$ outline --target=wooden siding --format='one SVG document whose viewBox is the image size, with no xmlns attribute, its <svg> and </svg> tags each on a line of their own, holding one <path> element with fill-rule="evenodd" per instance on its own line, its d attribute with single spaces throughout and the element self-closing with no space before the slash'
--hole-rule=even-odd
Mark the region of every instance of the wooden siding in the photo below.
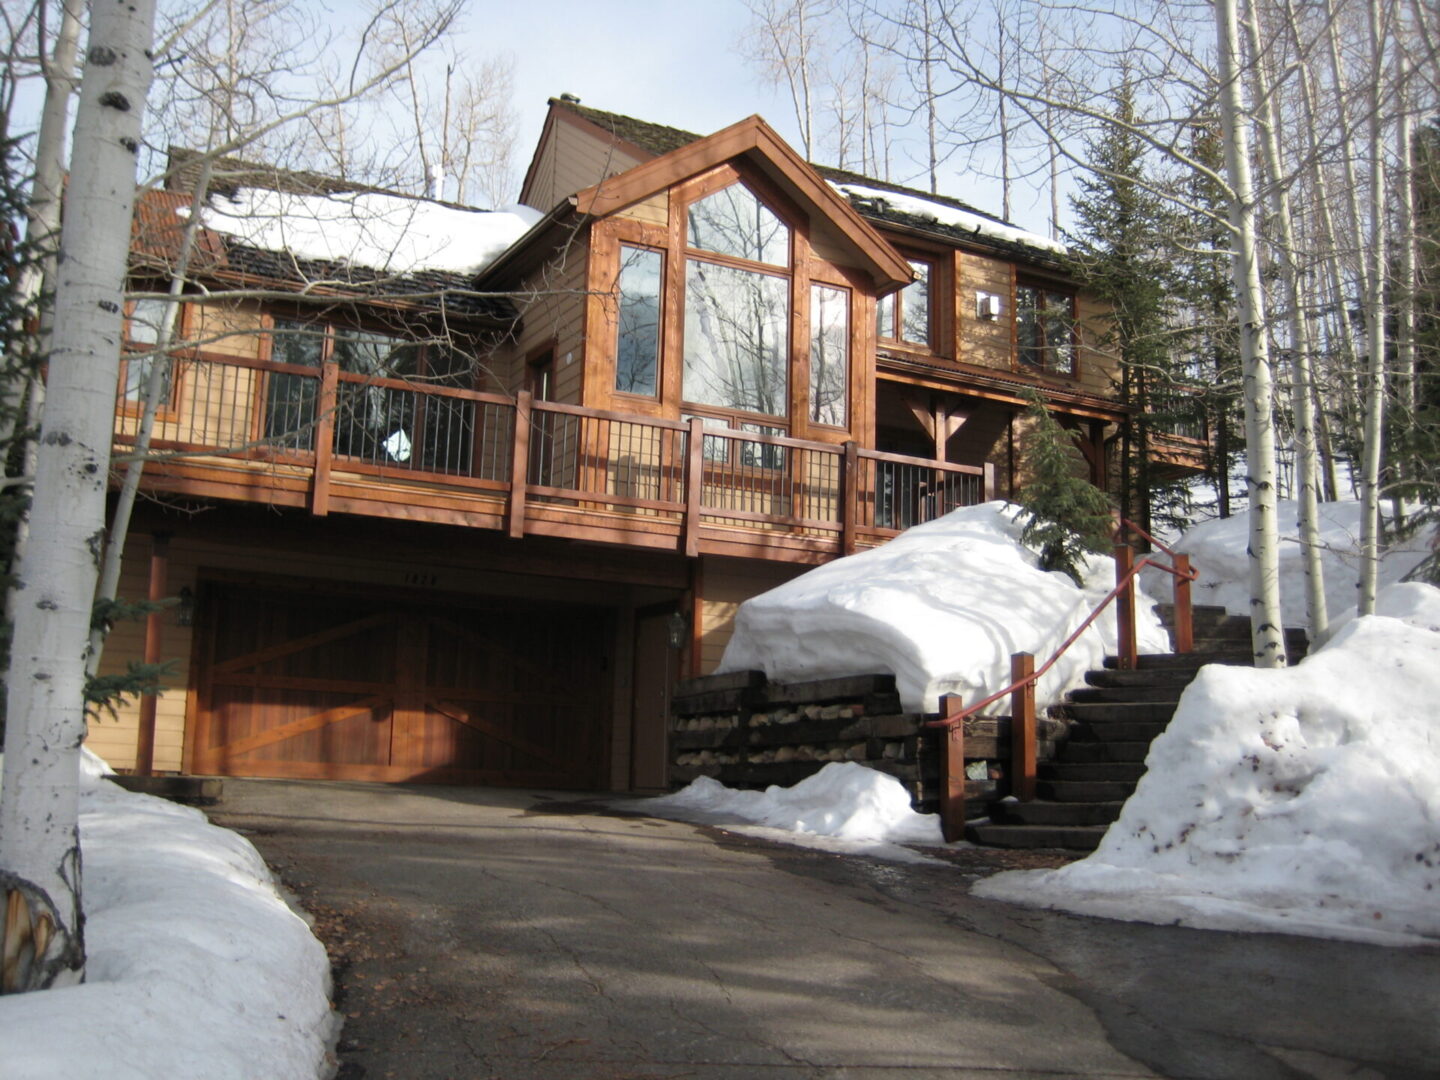
<svg viewBox="0 0 1440 1080">
<path fill-rule="evenodd" d="M 700 643 L 700 674 L 710 674 L 716 669 L 733 634 L 735 617 L 741 603 L 798 576 L 806 568 L 735 559 L 707 558 L 703 560 L 703 582 L 699 639 Z"/>
<path fill-rule="evenodd" d="M 669 191 L 662 192 L 621 209 L 613 216 L 615 217 L 663 228 L 667 227 L 669 218 Z"/>
<path fill-rule="evenodd" d="M 960 256 L 960 281 L 958 289 L 958 302 L 960 351 L 957 359 L 963 362 L 1008 373 L 1014 370 L 1014 319 L 1013 264 L 966 252 Z M 976 318 L 976 292 L 984 292 L 1000 297 L 1001 316 L 993 321 Z"/>
<path fill-rule="evenodd" d="M 525 387 L 526 362 L 548 346 L 554 349 L 554 400 L 574 404 L 581 404 L 585 349 L 585 294 L 589 244 L 582 233 L 577 233 L 556 256 L 521 281 L 516 288 L 516 304 L 521 313 L 521 331 L 514 341 L 496 349 L 490 362 L 507 393 L 514 393 Z"/>
<path fill-rule="evenodd" d="M 1080 346 L 1077 358 L 1080 376 L 1080 387 L 1087 392 L 1105 397 L 1117 396 L 1120 383 L 1119 362 L 1107 352 L 1097 348 L 1097 344 L 1108 331 L 1109 313 L 1106 307 L 1083 292 L 1077 296 L 1076 313 L 1079 328 Z"/>
<path fill-rule="evenodd" d="M 639 164 L 640 160 L 570 123 L 558 120 L 547 125 L 547 139 L 537 153 L 534 173 L 527 199 L 530 206 L 543 211 L 548 211 L 565 199 L 579 191 Z"/>
</svg>

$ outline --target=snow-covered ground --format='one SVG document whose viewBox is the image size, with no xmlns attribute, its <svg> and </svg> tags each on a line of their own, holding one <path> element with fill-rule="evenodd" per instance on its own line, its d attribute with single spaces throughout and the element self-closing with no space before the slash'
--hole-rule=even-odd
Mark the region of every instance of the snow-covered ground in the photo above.
<svg viewBox="0 0 1440 1080">
<path fill-rule="evenodd" d="M 1178 551 L 1189 554 L 1200 575 L 1193 592 L 1194 603 L 1225 606 L 1231 613 L 1249 615 L 1248 516 L 1242 514 L 1193 526 L 1171 545 Z M 1327 607 L 1332 620 L 1355 606 L 1360 544 L 1360 503 L 1351 500 L 1320 504 L 1320 527 Z M 1280 586 L 1286 626 L 1306 625 L 1303 553 L 1298 541 L 1298 503 L 1281 499 L 1276 510 L 1281 532 Z M 1391 543 L 1383 552 L 1378 574 L 1381 586 L 1398 581 L 1430 553 L 1434 531 L 1422 530 L 1412 537 Z M 1165 585 L 1159 572 L 1146 570 L 1141 576 L 1158 596 Z"/>
<path fill-rule="evenodd" d="M 1349 620 L 1326 645 L 1293 668 L 1272 671 L 1211 665 L 1188 687 L 1169 729 L 1154 742 L 1140 786 L 1093 856 L 1055 871 L 1001 874 L 975 886 L 977 895 L 1124 919 L 1222 929 L 1269 930 L 1390 944 L 1440 941 L 1440 731 L 1435 724 L 1435 702 L 1440 699 L 1440 591 L 1428 585 L 1402 583 L 1381 592 L 1377 615 Z"/>
<path fill-rule="evenodd" d="M 911 806 L 909 796 L 898 779 L 858 764 L 830 762 L 817 773 L 788 788 L 773 785 L 763 792 L 733 790 L 710 778 L 702 776 L 680 792 L 639 802 L 630 801 L 613 804 L 623 810 L 641 809 L 655 816 L 725 826 L 734 831 L 838 853 L 867 855 L 898 861 L 930 861 L 902 844 L 939 845 L 943 840 L 937 815 L 920 815 Z"/>
<path fill-rule="evenodd" d="M 1083 590 L 1062 573 L 1037 570 L 1035 554 L 1019 544 L 1015 506 L 999 501 L 959 510 L 910 529 L 883 546 L 826 564 L 742 604 L 719 671 L 762 670 L 776 681 L 797 681 L 863 673 L 893 673 L 906 710 L 936 712 L 941 694 L 956 693 L 973 702 L 1009 685 L 1011 654 L 1026 650 L 1043 663 L 1114 585 L 1114 562 L 1108 557 L 1093 557 Z M 1056 703 L 1115 647 L 1113 604 L 1037 685 L 1037 705 Z M 1169 639 L 1150 610 L 1153 601 L 1142 597 L 1137 604 L 1141 651 L 1169 651 Z M 1009 699 L 998 702 L 988 711 L 1004 713 Z"/>
<path fill-rule="evenodd" d="M 270 872 L 251 844 L 233 832 L 210 825 L 200 812 L 147 796 L 128 793 L 101 777 L 108 769 L 89 752 L 83 770 L 80 821 L 88 962 L 84 984 L 44 992 L 0 997 L 0 1077 L 30 1080 L 155 1080 L 158 1076 L 199 1080 L 314 1080 L 324 1065 L 333 1024 L 329 998 L 329 965 L 323 947 L 278 895 Z"/>
</svg>

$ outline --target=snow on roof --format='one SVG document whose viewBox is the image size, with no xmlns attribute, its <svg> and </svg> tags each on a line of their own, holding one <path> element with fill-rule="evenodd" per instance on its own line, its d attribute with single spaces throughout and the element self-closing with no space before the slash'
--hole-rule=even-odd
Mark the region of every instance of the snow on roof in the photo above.
<svg viewBox="0 0 1440 1080">
<path fill-rule="evenodd" d="M 1211 665 L 1186 689 L 1170 727 L 1153 743 L 1139 787 L 1092 857 L 1054 871 L 1005 873 L 975 886 L 976 895 L 1115 918 L 1217 929 L 1285 932 L 1394 945 L 1440 941 L 1440 784 L 1440 742 L 1434 735 L 1434 703 L 1440 699 L 1440 591 L 1426 584 L 1388 586 L 1378 597 L 1379 614 L 1350 621 L 1323 647 L 1293 668 L 1270 670 Z"/>
<path fill-rule="evenodd" d="M 256 187 L 241 187 L 231 195 L 214 194 L 203 212 L 203 223 L 210 229 L 234 236 L 250 246 L 266 250 L 290 252 L 298 258 L 339 261 L 399 275 L 424 271 L 479 272 L 519 238 L 543 216 L 538 211 L 517 204 L 494 212 L 471 209 L 408 196 L 367 191 L 320 194 L 299 194 Z"/>
<path fill-rule="evenodd" d="M 845 195 L 865 200 L 883 202 L 891 209 L 901 213 L 934 220 L 940 224 L 971 232 L 984 237 L 1062 254 L 1067 252 L 1065 244 L 994 219 L 937 201 L 895 191 L 846 182 L 828 181 Z"/>
<path fill-rule="evenodd" d="M 1015 506 L 999 501 L 958 510 L 929 523 L 911 528 L 883 546 L 826 564 L 742 604 L 719 671 L 758 669 L 777 681 L 798 681 L 877 672 L 893 673 L 906 710 L 938 712 L 940 695 L 953 692 L 973 702 L 1008 685 L 1011 653 L 1028 651 L 1042 664 L 1113 586 L 1113 559 L 1094 557 L 1083 591 L 1064 574 L 1039 571 L 1034 553 L 1020 545 Z M 1115 647 L 1113 605 L 1039 682 L 1036 703 L 1042 707 L 1057 702 Z M 1169 651 L 1169 639 L 1151 612 L 1151 602 L 1142 599 L 1138 606 L 1141 651 Z M 1003 714 L 1010 706 L 1004 698 L 987 711 Z"/>
</svg>

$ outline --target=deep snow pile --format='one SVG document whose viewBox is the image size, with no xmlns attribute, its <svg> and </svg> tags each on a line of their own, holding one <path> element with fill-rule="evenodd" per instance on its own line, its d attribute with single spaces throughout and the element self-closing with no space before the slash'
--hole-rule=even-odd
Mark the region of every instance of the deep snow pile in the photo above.
<svg viewBox="0 0 1440 1080">
<path fill-rule="evenodd" d="M 198 811 L 124 791 L 101 777 L 105 765 L 86 751 L 80 817 L 86 915 L 87 981 L 79 986 L 0 998 L 0 1075 L 31 1080 L 144 1080 L 167 1076 L 211 1080 L 313 1080 L 323 1065 L 332 1024 L 328 995 L 329 964 L 322 946 L 276 893 L 269 870 L 249 842 L 232 832 L 210 825 Z"/>
<path fill-rule="evenodd" d="M 1390 585 L 1378 598 L 1378 615 L 1350 620 L 1329 643 L 1294 668 L 1271 671 L 1209 665 L 1187 690 L 1168 729 L 1153 743 L 1139 787 L 1092 857 L 1057 870 L 1003 874 L 975 886 L 978 895 L 1111 917 L 1223 929 L 1268 930 L 1395 944 L 1440 940 L 1440 740 L 1434 705 L 1440 698 L 1440 591 L 1425 584 Z"/>
<path fill-rule="evenodd" d="M 896 778 L 852 762 L 832 763 L 789 788 L 772 785 L 763 792 L 734 790 L 708 777 L 700 777 L 680 792 L 643 801 L 638 806 L 651 815 L 732 827 L 748 823 L 759 828 L 737 830 L 834 851 L 869 854 L 890 858 L 917 858 L 899 844 L 939 844 L 943 842 L 936 814 L 922 815 L 913 810 L 908 793 Z M 635 809 L 635 803 L 616 803 L 620 809 Z"/>
<path fill-rule="evenodd" d="M 397 274 L 431 270 L 471 273 L 482 269 L 528 230 L 543 215 L 520 204 L 491 212 L 457 207 L 424 199 L 370 192 L 303 195 L 258 188 L 241 188 L 231 197 L 218 196 L 201 212 L 206 227 L 234 236 L 261 250 L 288 251 L 299 258 L 333 260 Z"/>
<path fill-rule="evenodd" d="M 1175 550 L 1189 554 L 1200 575 L 1193 592 L 1194 603 L 1225 606 L 1232 614 L 1249 615 L 1248 516 L 1243 513 L 1226 519 L 1216 519 L 1193 526 L 1171 545 Z M 1320 504 L 1320 529 L 1327 607 L 1331 620 L 1355 605 L 1359 561 L 1361 504 L 1352 500 Z M 1281 499 L 1276 510 L 1280 529 L 1280 587 L 1285 625 L 1304 626 L 1306 622 L 1303 552 L 1298 542 L 1298 503 Z M 1380 586 L 1398 581 L 1429 554 L 1432 531 L 1423 529 L 1413 537 L 1392 543 L 1382 554 L 1378 573 Z M 1156 572 L 1147 570 L 1143 578 L 1156 593 L 1161 585 Z"/>
<path fill-rule="evenodd" d="M 893 673 L 906 710 L 937 712 L 940 694 L 960 693 L 967 702 L 977 701 L 1010 683 L 1010 654 L 1027 650 L 1042 664 L 1114 585 L 1114 563 L 1109 557 L 1094 557 L 1083 591 L 1062 573 L 1037 570 L 1035 554 L 1019 544 L 1015 507 L 1000 501 L 957 510 L 933 522 L 913 527 L 881 547 L 828 563 L 742 604 L 719 671 L 762 670 L 774 681 L 798 681 L 867 673 Z M 1113 604 L 1037 685 L 1037 705 L 1056 703 L 1114 648 L 1115 633 Z M 1169 651 L 1169 639 L 1151 612 L 1151 601 L 1142 596 L 1137 605 L 1141 651 Z M 1004 698 L 988 711 L 1002 713 L 1010 707 Z"/>
</svg>

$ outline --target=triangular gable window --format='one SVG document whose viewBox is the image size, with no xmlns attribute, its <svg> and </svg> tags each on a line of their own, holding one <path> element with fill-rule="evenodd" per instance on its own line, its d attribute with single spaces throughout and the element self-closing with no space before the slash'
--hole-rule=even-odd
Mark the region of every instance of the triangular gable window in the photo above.
<svg viewBox="0 0 1440 1080">
<path fill-rule="evenodd" d="M 688 245 L 694 249 L 780 267 L 789 266 L 789 228 L 743 184 L 735 184 L 695 201 L 688 209 Z"/>
</svg>

